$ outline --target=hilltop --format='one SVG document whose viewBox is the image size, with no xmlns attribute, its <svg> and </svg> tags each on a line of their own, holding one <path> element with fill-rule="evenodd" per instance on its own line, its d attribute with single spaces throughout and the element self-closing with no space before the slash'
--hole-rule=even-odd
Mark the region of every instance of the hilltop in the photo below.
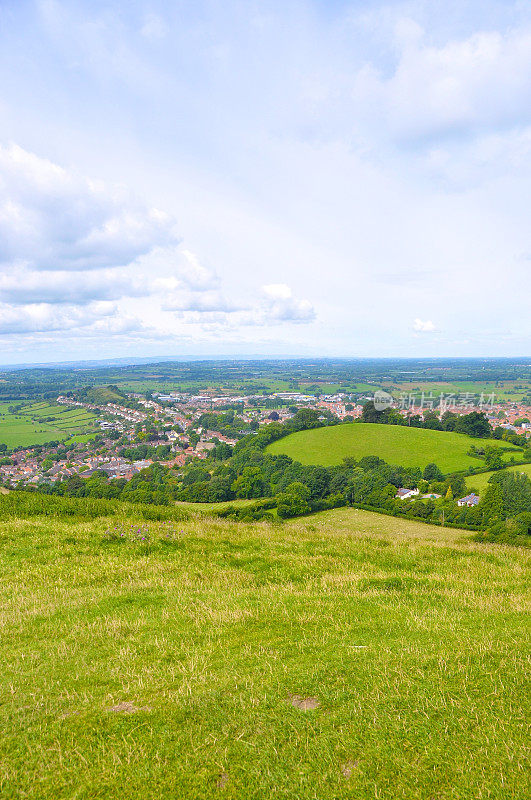
<svg viewBox="0 0 531 800">
<path fill-rule="evenodd" d="M 273 443 L 266 449 L 273 455 L 285 454 L 302 463 L 329 466 L 338 465 L 347 457 L 359 458 L 375 455 L 390 463 L 406 467 L 424 467 L 433 461 L 445 473 L 469 469 L 481 465 L 477 458 L 466 455 L 471 446 L 492 445 L 492 440 L 474 438 L 458 433 L 410 427 L 372 423 L 353 423 L 300 431 Z M 511 449 L 511 445 L 504 442 L 495 442 L 502 449 Z M 518 460 L 522 454 L 512 452 Z"/>
<path fill-rule="evenodd" d="M 469 533 L 343 508 L 280 525 L 266 522 L 252 525 L 153 508 L 150 521 L 141 508 L 102 501 L 47 498 L 50 516 L 21 516 L 14 505 L 1 530 L 0 551 L 2 604 L 2 797 L 38 800 L 91 797 L 135 800 L 167 797 L 346 798 L 392 800 L 469 797 L 526 798 L 524 783 L 526 726 L 526 643 L 529 639 L 525 578 L 529 554 L 523 549 L 471 542 Z M 37 496 L 27 513 L 38 513 L 42 496 Z"/>
</svg>

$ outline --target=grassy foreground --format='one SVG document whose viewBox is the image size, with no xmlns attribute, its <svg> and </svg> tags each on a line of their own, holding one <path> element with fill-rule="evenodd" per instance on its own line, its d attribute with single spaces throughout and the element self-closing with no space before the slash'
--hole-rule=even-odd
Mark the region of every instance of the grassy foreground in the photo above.
<svg viewBox="0 0 531 800">
<path fill-rule="evenodd" d="M 472 438 L 462 434 L 401 426 L 365 423 L 361 424 L 354 423 L 307 430 L 294 433 L 269 445 L 267 451 L 274 455 L 283 453 L 304 464 L 316 464 L 327 466 L 339 465 L 347 455 L 357 459 L 369 455 L 376 455 L 389 463 L 409 467 L 424 467 L 429 463 L 435 462 L 444 473 L 481 466 L 481 460 L 465 455 L 472 445 L 495 444 L 504 449 L 511 446 L 504 442 Z M 510 452 L 517 460 L 521 458 L 521 452 Z"/>
<path fill-rule="evenodd" d="M 134 519 L 69 523 L 54 519 L 8 520 L 0 525 L 2 661 L 0 792 L 2 798 L 62 799 L 128 798 L 355 798 L 405 800 L 528 797 L 525 720 L 529 718 L 527 589 L 529 552 L 515 548 L 472 543 L 464 533 L 349 509 L 341 509 L 283 525 L 249 525 L 199 518 L 184 522 L 135 523 Z"/>
</svg>

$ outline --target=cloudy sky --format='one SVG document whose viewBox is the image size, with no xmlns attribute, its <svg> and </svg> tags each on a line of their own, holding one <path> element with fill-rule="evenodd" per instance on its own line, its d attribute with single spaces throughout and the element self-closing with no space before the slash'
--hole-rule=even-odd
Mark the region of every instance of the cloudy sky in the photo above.
<svg viewBox="0 0 531 800">
<path fill-rule="evenodd" d="M 0 364 L 117 356 L 208 355 L 471 356 L 530 355 L 531 189 L 531 4 L 523 0 L 431 0 L 387 3 L 343 0 L 0 0 Z"/>
</svg>

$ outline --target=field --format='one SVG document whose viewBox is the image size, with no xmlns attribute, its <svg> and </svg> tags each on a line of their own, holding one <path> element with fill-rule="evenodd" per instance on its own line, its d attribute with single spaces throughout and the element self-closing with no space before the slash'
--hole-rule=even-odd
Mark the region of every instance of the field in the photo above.
<svg viewBox="0 0 531 800">
<path fill-rule="evenodd" d="M 377 455 L 389 463 L 412 467 L 424 467 L 432 461 L 445 473 L 481 466 L 483 462 L 466 454 L 471 445 L 493 444 L 492 440 L 474 439 L 460 434 L 408 427 L 362 423 L 354 423 L 297 432 L 270 445 L 267 451 L 273 454 L 284 453 L 303 464 L 318 464 L 326 466 L 340 464 L 347 455 L 358 459 L 367 455 Z M 517 460 L 521 458 L 521 452 L 514 452 L 507 455 L 514 455 Z M 500 441 L 499 446 L 503 448 L 509 446 Z"/>
<path fill-rule="evenodd" d="M 295 381 L 273 378 L 256 378 L 214 381 L 210 379 L 182 380 L 175 378 L 152 377 L 135 380 L 114 379 L 121 389 L 126 392 L 167 391 L 181 391 L 186 392 L 194 388 L 202 391 L 221 392 L 229 394 L 273 392 L 291 392 L 295 391 L 305 394 L 333 394 L 339 392 L 351 393 L 374 392 L 378 385 L 353 381 L 333 382 L 314 380 L 299 380 Z"/>
<path fill-rule="evenodd" d="M 0 795 L 30 800 L 204 798 L 407 800 L 489 798 L 518 800 L 529 797 L 526 775 L 526 719 L 529 713 L 528 668 L 529 618 L 526 614 L 527 550 L 471 543 L 468 534 L 343 508 L 285 525 L 247 525 L 197 518 L 182 523 L 141 523 L 133 519 L 69 523 L 41 518 L 8 520 L 1 525 L 2 673 Z"/>
<path fill-rule="evenodd" d="M 9 448 L 39 444 L 54 440 L 63 440 L 74 434 L 84 435 L 94 430 L 93 422 L 97 418 L 94 414 L 80 407 L 71 407 L 41 402 L 23 407 L 18 413 L 12 415 L 8 410 L 9 404 L 0 404 L 0 442 L 7 444 Z"/>
<path fill-rule="evenodd" d="M 468 489 L 476 489 L 480 495 L 485 491 L 488 484 L 488 479 L 495 473 L 491 471 L 472 476 L 469 476 L 465 479 Z M 507 468 L 507 471 L 511 471 L 522 472 L 526 474 L 531 478 L 531 463 L 526 463 Z"/>
<path fill-rule="evenodd" d="M 397 396 L 402 392 L 411 393 L 418 395 L 422 392 L 428 394 L 432 392 L 434 397 L 438 397 L 442 393 L 446 396 L 450 394 L 455 395 L 457 402 L 460 395 L 467 393 L 478 395 L 485 394 L 485 401 L 491 394 L 495 394 L 495 401 L 519 401 L 526 397 L 531 397 L 531 385 L 528 380 L 523 379 L 514 381 L 492 381 L 488 382 L 480 381 L 455 381 L 451 382 L 439 381 L 420 381 L 416 378 L 409 381 L 395 383 L 383 381 L 381 386 Z"/>
<path fill-rule="evenodd" d="M 30 418 L 21 414 L 12 414 L 8 412 L 7 405 L 0 405 L 0 442 L 7 444 L 8 448 L 12 448 L 34 444 L 41 444 L 48 441 L 65 439 L 68 434 L 63 431 L 59 431 L 51 426 L 49 423 L 39 422 L 35 422 Z"/>
</svg>

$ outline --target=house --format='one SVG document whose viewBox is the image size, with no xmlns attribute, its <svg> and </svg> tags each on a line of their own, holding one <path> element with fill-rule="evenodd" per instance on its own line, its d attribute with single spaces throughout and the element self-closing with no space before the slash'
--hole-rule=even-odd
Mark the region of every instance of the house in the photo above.
<svg viewBox="0 0 531 800">
<path fill-rule="evenodd" d="M 465 506 L 472 507 L 478 505 L 480 497 L 472 493 L 462 498 L 458 499 L 457 503 L 459 507 Z"/>
<path fill-rule="evenodd" d="M 410 499 L 415 496 L 419 495 L 419 488 L 413 489 L 403 488 L 399 488 L 395 496 L 398 499 Z"/>
</svg>

